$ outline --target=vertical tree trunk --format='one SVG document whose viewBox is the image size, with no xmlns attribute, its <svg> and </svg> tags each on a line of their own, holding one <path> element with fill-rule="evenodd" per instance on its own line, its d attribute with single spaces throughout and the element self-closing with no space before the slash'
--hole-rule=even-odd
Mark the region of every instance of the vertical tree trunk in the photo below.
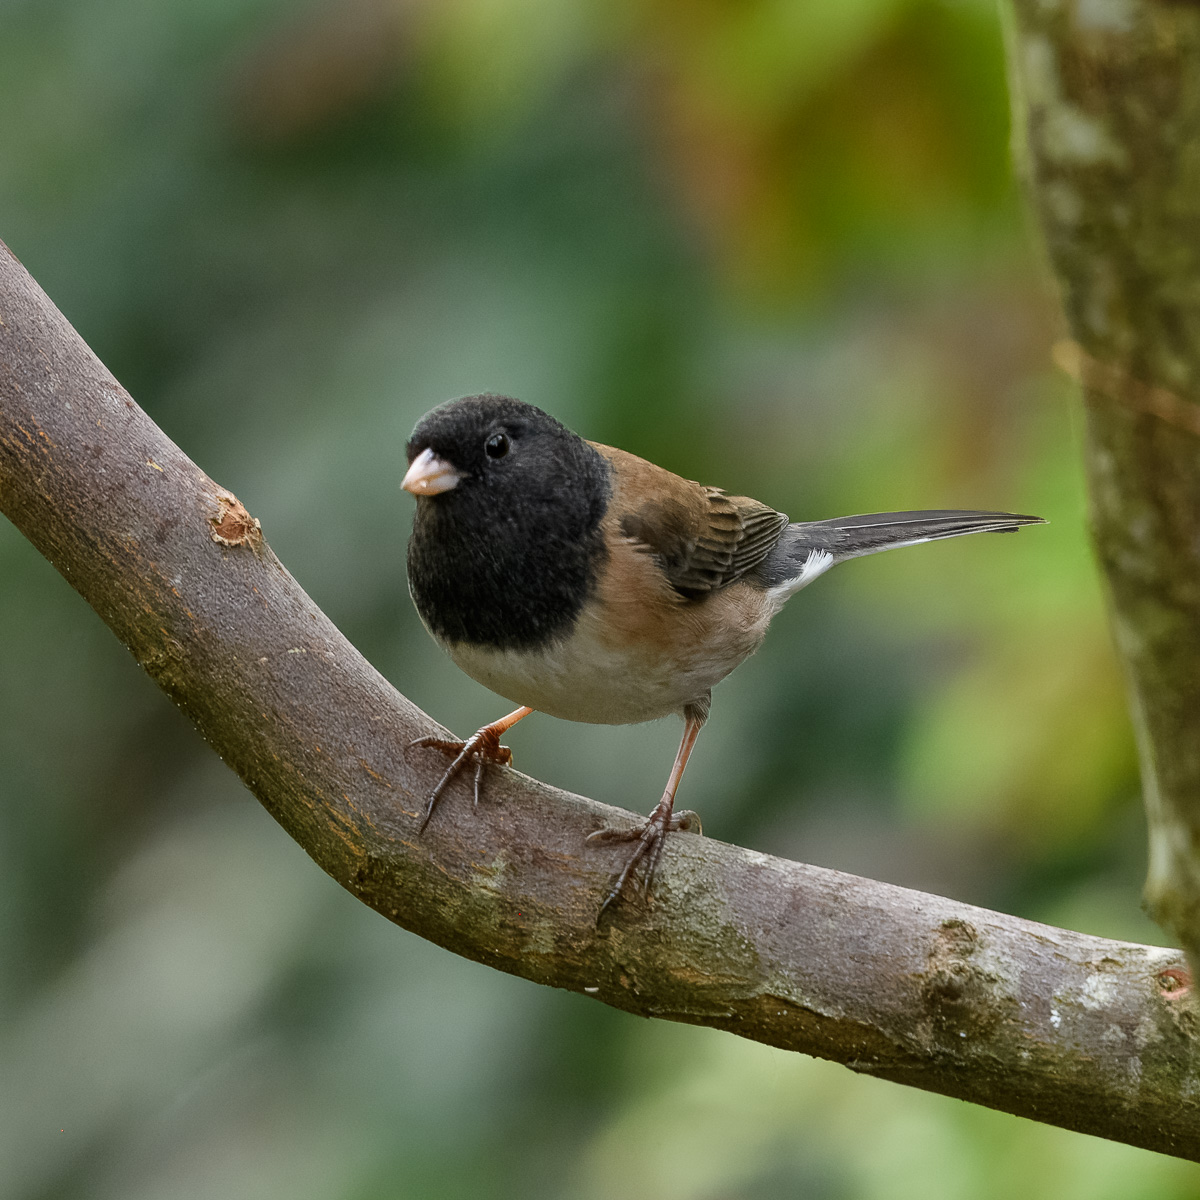
<svg viewBox="0 0 1200 1200">
<path fill-rule="evenodd" d="M 1087 414 L 1086 455 L 1095 546 L 1108 583 L 1116 642 L 1126 670 L 1140 752 L 1151 845 L 1146 899 L 1153 915 L 1181 939 L 1195 970 L 1200 960 L 1200 21 L 1200 5 L 1158 0 L 1015 0 L 1010 49 L 1018 148 L 1074 340 L 1068 354 L 1084 386 Z"/>
</svg>

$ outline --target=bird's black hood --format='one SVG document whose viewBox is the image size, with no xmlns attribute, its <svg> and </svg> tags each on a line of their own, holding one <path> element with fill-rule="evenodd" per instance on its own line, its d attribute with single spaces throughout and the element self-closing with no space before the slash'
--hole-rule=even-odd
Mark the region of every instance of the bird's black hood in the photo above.
<svg viewBox="0 0 1200 1200">
<path fill-rule="evenodd" d="M 609 465 L 591 445 L 540 409 L 508 397 L 481 394 L 446 403 L 420 419 L 407 446 L 409 463 L 428 449 L 461 477 L 453 488 L 419 499 L 408 549 L 409 588 L 421 617 L 437 638 L 505 649 L 532 648 L 567 634 L 591 593 L 605 552 L 599 528 L 611 494 Z"/>
</svg>

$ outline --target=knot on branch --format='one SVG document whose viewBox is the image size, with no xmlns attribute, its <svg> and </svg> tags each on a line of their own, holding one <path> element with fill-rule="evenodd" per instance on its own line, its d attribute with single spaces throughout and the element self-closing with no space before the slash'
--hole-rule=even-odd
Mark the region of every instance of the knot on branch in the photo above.
<svg viewBox="0 0 1200 1200">
<path fill-rule="evenodd" d="M 1178 965 L 1161 970 L 1155 976 L 1154 983 L 1174 1028 L 1189 1039 L 1195 1038 L 1200 1024 L 1200 1005 L 1195 994 L 1191 972 L 1185 965 Z"/>
<path fill-rule="evenodd" d="M 922 992 L 925 1008 L 931 1020 L 931 1032 L 935 1038 L 953 1037 L 959 1039 L 978 1036 L 991 1032 L 1002 1016 L 997 986 L 1002 981 L 999 975 L 984 968 L 977 956 L 980 946 L 979 934 L 972 923 L 953 917 L 941 922 L 930 950 Z"/>
<path fill-rule="evenodd" d="M 1156 980 L 1161 994 L 1166 999 L 1177 1001 L 1185 998 L 1190 991 L 1192 982 L 1190 972 L 1184 967 L 1171 967 L 1159 973 Z"/>
<path fill-rule="evenodd" d="M 248 545 L 257 554 L 262 544 L 261 525 L 257 518 L 252 517 L 238 499 L 230 493 L 224 492 L 217 495 L 217 514 L 208 519 L 213 528 L 212 540 L 226 546 Z"/>
</svg>

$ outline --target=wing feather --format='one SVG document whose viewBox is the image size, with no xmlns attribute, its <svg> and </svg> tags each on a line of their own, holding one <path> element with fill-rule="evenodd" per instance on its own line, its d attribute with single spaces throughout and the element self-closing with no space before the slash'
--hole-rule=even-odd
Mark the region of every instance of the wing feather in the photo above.
<svg viewBox="0 0 1200 1200">
<path fill-rule="evenodd" d="M 723 490 L 694 483 L 627 453 L 604 446 L 596 446 L 617 468 L 613 509 L 619 516 L 620 535 L 641 544 L 658 557 L 669 582 L 682 596 L 693 597 L 724 588 L 758 566 L 771 551 L 788 523 L 788 517 L 749 497 L 727 495 Z"/>
</svg>

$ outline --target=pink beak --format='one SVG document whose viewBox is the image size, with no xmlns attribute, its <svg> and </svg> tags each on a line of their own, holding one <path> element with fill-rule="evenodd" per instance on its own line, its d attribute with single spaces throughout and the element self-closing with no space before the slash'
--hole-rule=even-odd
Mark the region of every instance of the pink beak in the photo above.
<svg viewBox="0 0 1200 1200">
<path fill-rule="evenodd" d="M 431 448 L 426 448 L 413 460 L 401 484 L 402 488 L 417 496 L 433 496 L 453 489 L 461 480 L 463 476 L 446 461 L 436 456 Z"/>
</svg>

